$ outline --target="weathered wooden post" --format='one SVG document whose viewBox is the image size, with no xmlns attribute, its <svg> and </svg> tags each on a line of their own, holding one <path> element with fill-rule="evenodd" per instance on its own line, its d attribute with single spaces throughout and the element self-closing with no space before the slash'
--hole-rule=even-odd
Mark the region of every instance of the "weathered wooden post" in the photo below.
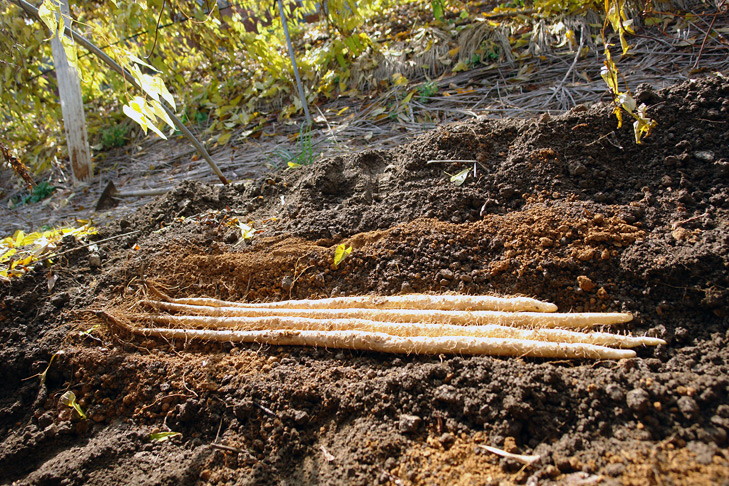
<svg viewBox="0 0 729 486">
<path fill-rule="evenodd" d="M 69 64 L 65 51 L 59 37 L 65 34 L 60 32 L 51 41 L 52 50 L 62 110 L 68 152 L 72 168 L 72 174 L 74 183 L 87 180 L 92 176 L 92 169 L 81 90 L 78 72 L 75 66 Z M 71 26 L 70 8 L 69 10 L 68 0 L 58 0 L 60 4 L 65 26 Z"/>
</svg>

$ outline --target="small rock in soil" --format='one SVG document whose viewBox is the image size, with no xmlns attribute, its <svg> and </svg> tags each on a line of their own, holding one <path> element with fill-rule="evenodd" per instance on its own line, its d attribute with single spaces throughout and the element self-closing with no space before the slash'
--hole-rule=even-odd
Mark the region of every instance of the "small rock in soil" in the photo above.
<svg viewBox="0 0 729 486">
<path fill-rule="evenodd" d="M 626 397 L 626 402 L 629 408 L 635 412 L 641 414 L 646 413 L 649 409 L 651 405 L 650 398 L 648 392 L 640 388 L 629 391 Z"/>
<path fill-rule="evenodd" d="M 419 416 L 406 414 L 401 414 L 399 421 L 399 430 L 404 433 L 411 433 L 416 432 L 422 420 Z"/>
</svg>

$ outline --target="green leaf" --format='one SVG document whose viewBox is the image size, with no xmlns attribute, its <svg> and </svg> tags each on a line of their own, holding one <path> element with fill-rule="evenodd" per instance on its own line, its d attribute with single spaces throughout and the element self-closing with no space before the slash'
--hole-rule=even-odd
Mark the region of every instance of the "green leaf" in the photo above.
<svg viewBox="0 0 729 486">
<path fill-rule="evenodd" d="M 336 268 L 352 251 L 352 247 L 346 248 L 346 244 L 340 244 L 335 251 L 334 264 Z"/>
<path fill-rule="evenodd" d="M 444 14 L 444 10 L 442 0 L 431 0 L 431 4 L 433 11 L 434 18 L 437 20 L 443 20 Z"/>
<path fill-rule="evenodd" d="M 173 437 L 177 436 L 181 436 L 182 434 L 178 432 L 159 432 L 157 433 L 150 433 L 149 439 L 154 442 L 163 442 L 168 440 Z"/>
</svg>

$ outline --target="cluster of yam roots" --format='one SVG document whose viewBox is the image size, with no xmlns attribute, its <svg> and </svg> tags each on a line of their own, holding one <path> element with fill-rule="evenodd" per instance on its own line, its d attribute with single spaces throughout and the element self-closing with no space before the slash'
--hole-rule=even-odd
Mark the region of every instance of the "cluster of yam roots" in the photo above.
<svg viewBox="0 0 729 486">
<path fill-rule="evenodd" d="M 235 342 L 351 349 L 391 353 L 514 356 L 551 358 L 622 359 L 637 356 L 632 348 L 665 344 L 660 338 L 593 331 L 595 327 L 606 327 L 631 321 L 630 313 L 557 313 L 557 305 L 528 298 L 460 295 L 353 296 L 313 300 L 295 300 L 267 303 L 237 303 L 208 298 L 172 298 L 153 290 L 159 300 L 141 300 L 136 307 L 149 309 L 146 313 L 107 310 L 99 313 L 112 327 L 141 336 L 163 338 L 169 340 Z"/>
</svg>

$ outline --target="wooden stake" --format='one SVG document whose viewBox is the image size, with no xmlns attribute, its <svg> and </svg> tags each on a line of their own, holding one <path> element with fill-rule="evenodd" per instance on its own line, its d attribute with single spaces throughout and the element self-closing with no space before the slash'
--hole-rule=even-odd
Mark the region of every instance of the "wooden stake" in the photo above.
<svg viewBox="0 0 729 486">
<path fill-rule="evenodd" d="M 52 50 L 62 111 L 68 152 L 72 169 L 72 178 L 75 183 L 88 180 L 92 175 L 92 169 L 83 103 L 78 72 L 75 66 L 69 64 L 66 54 L 60 40 L 64 33 L 60 31 L 51 41 Z M 68 0 L 59 0 L 62 14 L 65 25 L 71 25 L 71 20 Z"/>
</svg>

